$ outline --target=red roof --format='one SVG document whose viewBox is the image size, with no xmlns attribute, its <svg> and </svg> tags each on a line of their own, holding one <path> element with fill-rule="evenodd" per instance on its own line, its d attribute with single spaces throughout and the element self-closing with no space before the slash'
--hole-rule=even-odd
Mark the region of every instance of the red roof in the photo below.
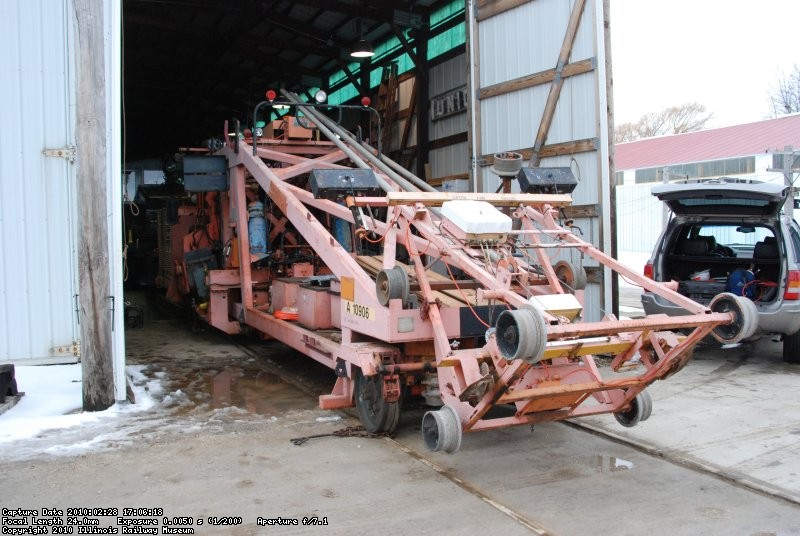
<svg viewBox="0 0 800 536">
<path fill-rule="evenodd" d="M 615 148 L 615 169 L 619 171 L 700 162 L 722 159 L 756 155 L 775 150 L 782 150 L 789 145 L 800 149 L 800 113 L 778 118 L 739 125 L 682 134 L 658 137 L 617 144 Z"/>
</svg>

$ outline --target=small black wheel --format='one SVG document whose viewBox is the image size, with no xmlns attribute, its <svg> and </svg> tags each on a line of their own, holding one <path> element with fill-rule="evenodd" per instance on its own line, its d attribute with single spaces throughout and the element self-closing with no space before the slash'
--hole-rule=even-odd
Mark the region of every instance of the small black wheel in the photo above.
<svg viewBox="0 0 800 536">
<path fill-rule="evenodd" d="M 398 424 L 400 413 L 400 401 L 394 402 L 385 402 L 383 395 L 383 384 L 380 375 L 364 376 L 360 368 L 354 368 L 354 394 L 356 407 L 361 423 L 369 433 L 392 433 Z"/>
<path fill-rule="evenodd" d="M 788 363 L 793 364 L 800 364 L 800 331 L 790 335 L 785 335 L 783 338 L 783 360 Z"/>
<path fill-rule="evenodd" d="M 584 290 L 587 284 L 587 275 L 583 266 L 579 264 L 577 265 L 565 260 L 561 260 L 556 263 L 553 268 L 559 281 L 566 287 L 569 292 L 574 293 L 575 290 Z"/>
<path fill-rule="evenodd" d="M 618 423 L 625 427 L 632 427 L 643 421 L 647 420 L 650 416 L 652 412 L 652 399 L 650 395 L 647 391 L 641 391 L 632 401 L 628 410 L 617 412 L 613 414 Z"/>
<path fill-rule="evenodd" d="M 719 294 L 712 299 L 709 308 L 715 313 L 728 312 L 733 313 L 735 319 L 729 324 L 719 325 L 713 329 L 712 334 L 720 343 L 725 344 L 735 343 L 748 338 L 754 334 L 758 326 L 758 311 L 754 303 L 748 298 L 726 292 Z"/>
<path fill-rule="evenodd" d="M 445 405 L 439 410 L 426 412 L 422 421 L 422 433 L 424 442 L 427 448 L 434 452 L 441 451 L 449 453 L 453 453 L 459 450 L 461 445 L 462 433 L 461 421 L 457 413 L 452 407 Z"/>
</svg>

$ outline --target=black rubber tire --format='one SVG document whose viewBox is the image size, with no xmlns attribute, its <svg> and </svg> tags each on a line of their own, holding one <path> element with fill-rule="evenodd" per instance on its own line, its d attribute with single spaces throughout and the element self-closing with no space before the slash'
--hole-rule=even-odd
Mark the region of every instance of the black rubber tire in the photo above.
<svg viewBox="0 0 800 536">
<path fill-rule="evenodd" d="M 364 376 L 359 368 L 354 368 L 354 395 L 356 408 L 360 420 L 367 432 L 374 433 L 392 433 L 396 428 L 399 421 L 401 402 L 386 402 L 383 397 L 383 387 L 380 375 Z"/>
<path fill-rule="evenodd" d="M 785 335 L 783 338 L 783 359 L 786 363 L 795 364 L 800 364 L 800 331 L 799 331 L 791 335 Z"/>
</svg>

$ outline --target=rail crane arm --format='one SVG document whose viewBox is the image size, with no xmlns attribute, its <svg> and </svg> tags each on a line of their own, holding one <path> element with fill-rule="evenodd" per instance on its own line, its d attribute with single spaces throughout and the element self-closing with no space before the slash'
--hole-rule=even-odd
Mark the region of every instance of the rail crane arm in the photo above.
<svg viewBox="0 0 800 536">
<path fill-rule="evenodd" d="M 329 141 L 230 137 L 217 154 L 225 157 L 229 171 L 229 187 L 220 193 L 221 241 L 238 245 L 220 269 L 207 269 L 208 303 L 198 311 L 211 324 L 228 333 L 238 333 L 245 324 L 334 369 L 337 380 L 331 394 L 320 396 L 321 408 L 356 407 L 367 431 L 390 432 L 396 427 L 404 397 L 418 396 L 434 407 L 423 416 L 423 436 L 429 449 L 456 452 L 464 433 L 611 412 L 623 426 L 631 426 L 650 416 L 651 400 L 644 388 L 679 371 L 691 357 L 693 347 L 709 334 L 729 343 L 752 335 L 756 323 L 751 301 L 722 293 L 707 308 L 627 268 L 560 224 L 561 209 L 572 201 L 566 193 L 450 194 L 432 191 L 425 183 L 358 140 L 313 107 L 305 114 Z M 626 279 L 686 309 L 682 317 L 653 316 L 626 321 L 607 314 L 600 321 L 582 321 L 585 272 L 582 265 L 559 259 L 573 250 L 618 273 Z M 248 207 L 254 200 L 266 203 L 264 214 L 269 223 L 267 253 L 253 254 L 248 233 Z M 306 252 L 292 263 L 288 250 Z M 299 102 L 293 94 L 284 94 L 293 103 Z M 594 358 L 605 355 L 602 366 Z"/>
</svg>

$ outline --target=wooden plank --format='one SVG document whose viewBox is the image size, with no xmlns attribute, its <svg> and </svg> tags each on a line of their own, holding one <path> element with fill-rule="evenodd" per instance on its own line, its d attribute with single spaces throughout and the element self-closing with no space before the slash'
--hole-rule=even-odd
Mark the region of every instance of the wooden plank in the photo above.
<svg viewBox="0 0 800 536">
<path fill-rule="evenodd" d="M 433 150 L 451 146 L 459 143 L 468 142 L 468 132 L 463 132 L 433 140 L 428 143 L 428 149 Z M 399 150 L 416 151 L 418 147 L 416 144 L 412 146 L 403 148 Z M 411 122 L 410 118 L 407 122 Z"/>
<path fill-rule="evenodd" d="M 549 145 L 542 147 L 538 154 L 542 158 L 575 154 L 597 150 L 599 146 L 599 138 L 587 138 L 589 139 L 577 140 Z M 531 159 L 534 153 L 533 148 L 519 148 L 512 151 L 522 154 L 524 160 Z M 490 166 L 494 164 L 494 154 L 481 155 L 480 166 Z"/>
<path fill-rule="evenodd" d="M 461 173 L 457 174 L 451 175 L 435 178 L 428 180 L 427 183 L 432 186 L 440 186 L 446 181 L 450 180 L 469 179 L 469 173 Z"/>
<path fill-rule="evenodd" d="M 447 147 L 459 143 L 468 142 L 468 136 L 467 132 L 463 132 L 452 135 L 440 138 L 435 139 L 430 141 L 428 145 L 429 149 L 432 150 Z"/>
<path fill-rule="evenodd" d="M 572 200 L 571 196 L 567 194 L 512 194 L 478 193 L 436 192 L 388 192 L 386 198 L 389 206 L 411 204 L 419 202 L 429 206 L 441 206 L 444 202 L 454 200 L 470 200 L 485 201 L 496 206 L 538 205 L 548 204 L 554 207 L 563 207 L 571 204 Z M 357 205 L 360 200 L 356 198 Z"/>
<path fill-rule="evenodd" d="M 412 120 L 411 118 L 415 112 L 416 103 L 417 80 L 415 76 L 412 83 L 412 90 L 410 98 L 409 107 L 402 112 L 409 112 L 406 116 L 402 117 L 399 113 L 397 118 L 406 118 L 403 128 L 399 149 L 402 150 L 406 149 L 410 135 Z"/>
<path fill-rule="evenodd" d="M 585 0 L 576 0 L 572 10 L 556 66 L 556 75 L 551 85 L 541 121 L 537 132 L 533 149 L 533 155 L 530 161 L 530 167 L 538 166 L 542 158 L 540 151 L 546 141 L 563 85 L 563 79 L 562 75 L 564 67 L 569 59 L 576 34 L 585 6 Z"/>
<path fill-rule="evenodd" d="M 487 19 L 530 2 L 533 0 L 479 0 L 477 4 L 477 21 L 480 22 Z"/>
<path fill-rule="evenodd" d="M 566 217 L 570 219 L 585 218 L 594 218 L 599 216 L 599 204 L 589 204 L 587 205 L 572 205 L 568 207 L 564 207 L 563 212 Z"/>
<path fill-rule="evenodd" d="M 348 65 L 343 60 L 339 59 L 337 62 L 340 68 L 344 73 L 349 82 L 355 87 L 358 93 L 362 95 L 366 94 L 363 89 L 359 80 L 357 80 L 353 74 L 349 69 Z"/>
<path fill-rule="evenodd" d="M 558 71 L 555 68 L 524 76 L 504 82 L 481 88 L 478 95 L 479 99 L 486 99 L 552 82 L 556 77 Z M 590 58 L 569 64 L 565 66 L 561 74 L 562 78 L 566 78 L 577 75 L 593 71 L 596 67 L 596 58 Z"/>
</svg>

